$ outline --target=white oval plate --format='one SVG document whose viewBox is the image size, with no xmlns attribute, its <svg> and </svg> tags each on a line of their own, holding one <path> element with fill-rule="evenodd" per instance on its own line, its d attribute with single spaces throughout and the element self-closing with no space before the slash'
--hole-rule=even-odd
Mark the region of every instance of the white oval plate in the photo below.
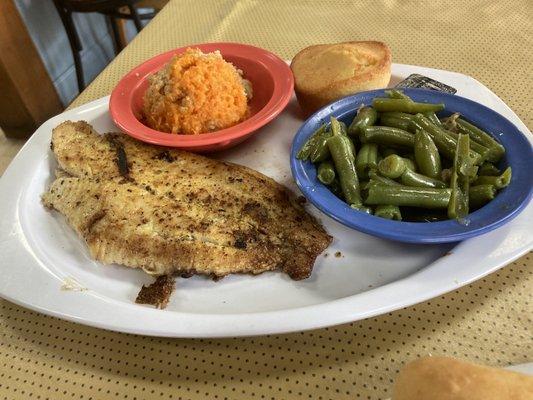
<svg viewBox="0 0 533 400">
<path fill-rule="evenodd" d="M 512 222 L 483 236 L 454 245 L 408 245 L 383 240 L 348 229 L 309 207 L 335 239 L 326 253 L 318 257 L 312 278 L 297 282 L 280 273 L 266 273 L 259 276 L 230 276 L 217 283 L 201 276 L 178 280 L 176 290 L 164 311 L 133 303 L 142 284 L 150 283 L 153 279 L 141 272 L 116 265 L 105 266 L 91 260 L 84 244 L 58 213 L 47 210 L 40 204 L 40 196 L 52 180 L 55 161 L 49 149 L 52 128 L 64 120 L 87 120 L 101 133 L 116 130 L 108 114 L 108 101 L 106 97 L 54 117 L 39 128 L 13 161 L 0 180 L 0 296 L 15 303 L 46 314 L 105 329 L 148 335 L 178 337 L 212 337 L 243 336 L 290 332 L 323 327 L 357 320 L 385 313 L 435 297 L 478 279 L 509 263 L 532 248 L 531 224 L 533 208 L 531 204 Z M 288 160 L 292 138 L 302 121 L 298 116 L 298 107 L 294 99 L 283 114 L 252 138 L 234 149 L 215 156 L 251 167 L 298 191 L 291 177 Z M 523 123 L 496 95 L 472 78 L 456 73 L 395 64 L 391 85 L 415 72 L 437 79 L 458 89 L 458 94 L 475 100 L 499 112 L 515 123 L 522 132 L 528 132 Z"/>
</svg>

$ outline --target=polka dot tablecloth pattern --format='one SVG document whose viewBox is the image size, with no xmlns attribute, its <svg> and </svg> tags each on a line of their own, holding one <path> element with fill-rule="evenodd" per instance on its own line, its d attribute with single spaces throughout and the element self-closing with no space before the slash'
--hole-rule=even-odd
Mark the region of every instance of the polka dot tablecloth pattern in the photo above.
<svg viewBox="0 0 533 400">
<path fill-rule="evenodd" d="M 486 364 L 502 366 L 533 361 L 532 255 L 529 254 L 482 280 L 427 302 L 376 318 L 330 328 L 286 335 L 216 340 L 159 339 L 104 331 L 44 316 L 0 300 L 0 399 L 222 399 L 383 399 L 390 396 L 392 382 L 398 370 L 407 361 L 426 354 L 448 355 Z M 395 62 L 452 70 L 473 76 L 498 94 L 532 130 L 533 81 L 531 77 L 533 38 L 533 1 L 514 1 L 353 1 L 251 0 L 235 1 L 175 0 L 165 8 L 70 106 L 76 106 L 108 94 L 121 77 L 140 62 L 163 51 L 193 43 L 220 41 L 244 42 L 266 48 L 288 59 L 303 47 L 316 43 L 371 39 L 381 40 L 390 44 Z"/>
</svg>

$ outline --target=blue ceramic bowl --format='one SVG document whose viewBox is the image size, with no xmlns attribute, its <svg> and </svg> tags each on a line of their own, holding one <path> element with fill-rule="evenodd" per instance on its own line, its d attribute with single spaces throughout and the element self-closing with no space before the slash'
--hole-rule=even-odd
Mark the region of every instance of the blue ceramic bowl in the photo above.
<svg viewBox="0 0 533 400">
<path fill-rule="evenodd" d="M 407 89 L 403 91 L 417 102 L 444 103 L 446 107 L 440 116 L 445 116 L 455 112 L 461 113 L 466 119 L 495 137 L 506 149 L 505 159 L 500 163 L 499 168 L 512 167 L 512 180 L 508 187 L 500 191 L 494 199 L 483 207 L 469 214 L 466 225 L 453 220 L 434 222 L 405 222 L 393 221 L 369 215 L 351 208 L 344 202 L 331 193 L 328 188 L 318 181 L 315 166 L 309 161 L 302 162 L 296 158 L 297 152 L 314 131 L 323 123 L 328 123 L 331 115 L 348 124 L 352 121 L 359 106 L 363 104 L 370 105 L 374 97 L 384 97 L 384 90 L 378 90 L 365 92 L 343 98 L 323 108 L 311 116 L 300 128 L 294 138 L 291 151 L 291 166 L 293 177 L 305 197 L 320 210 L 339 222 L 349 227 L 375 236 L 403 242 L 418 243 L 439 243 L 459 241 L 489 232 L 516 217 L 528 204 L 532 195 L 533 179 L 533 151 L 531 143 L 510 121 L 487 107 L 462 97 L 436 91 L 421 89 Z"/>
</svg>

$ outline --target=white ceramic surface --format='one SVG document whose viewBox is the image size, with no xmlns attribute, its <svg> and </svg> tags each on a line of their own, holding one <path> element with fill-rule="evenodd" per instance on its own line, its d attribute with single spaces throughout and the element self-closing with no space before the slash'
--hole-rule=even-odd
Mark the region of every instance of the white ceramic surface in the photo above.
<svg viewBox="0 0 533 400">
<path fill-rule="evenodd" d="M 533 376 L 533 361 L 532 363 L 528 363 L 515 365 L 504 368 L 506 369 L 517 372 Z"/>
<path fill-rule="evenodd" d="M 533 376 L 533 362 L 531 363 L 527 363 L 515 365 L 512 365 L 504 368 L 504 369 L 524 374 Z"/>
<path fill-rule="evenodd" d="M 309 210 L 320 218 L 328 231 L 335 238 L 327 253 L 318 257 L 312 278 L 297 282 L 280 273 L 268 273 L 258 276 L 230 276 L 217 283 L 202 277 L 177 280 L 177 287 L 166 310 L 133 304 L 140 286 L 153 280 L 141 272 L 116 265 L 105 266 L 91 260 L 84 244 L 58 213 L 47 210 L 40 204 L 40 196 L 52 180 L 55 161 L 49 148 L 51 129 L 63 120 L 87 120 L 101 133 L 116 130 L 108 114 L 106 97 L 54 117 L 40 127 L 13 161 L 0 180 L 0 296 L 34 310 L 76 322 L 107 329 L 148 335 L 182 337 L 226 337 L 289 332 L 322 327 L 353 321 L 385 313 L 429 299 L 481 278 L 514 260 L 533 247 L 532 223 L 533 205 L 529 205 L 523 213 L 508 224 L 488 234 L 454 245 L 410 245 L 382 240 L 349 229 L 335 222 L 309 206 Z M 296 191 L 289 169 L 289 152 L 292 138 L 302 121 L 298 114 L 298 106 L 293 99 L 284 113 L 252 138 L 236 148 L 220 153 L 216 157 L 246 165 L 266 174 Z M 516 124 L 521 131 L 530 134 L 524 124 L 498 97 L 476 80 L 461 74 L 412 66 L 394 64 L 391 86 L 412 73 L 418 73 L 437 79 L 458 89 L 458 95 L 470 98 L 496 110 Z"/>
</svg>

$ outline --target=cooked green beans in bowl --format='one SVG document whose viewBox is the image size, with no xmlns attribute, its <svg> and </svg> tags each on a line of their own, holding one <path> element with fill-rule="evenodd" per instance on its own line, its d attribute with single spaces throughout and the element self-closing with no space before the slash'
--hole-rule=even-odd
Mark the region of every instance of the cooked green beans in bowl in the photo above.
<svg viewBox="0 0 533 400">
<path fill-rule="evenodd" d="M 320 109 L 301 125 L 294 137 L 290 155 L 291 172 L 298 187 L 307 200 L 321 212 L 347 227 L 382 238 L 403 242 L 424 244 L 454 242 L 484 234 L 509 222 L 528 206 L 533 195 L 533 141 L 523 124 L 516 125 L 494 110 L 464 97 L 434 90 L 406 88 L 402 90 L 373 90 L 344 97 Z"/>
<path fill-rule="evenodd" d="M 452 219 L 468 225 L 468 216 L 471 211 L 482 207 L 494 199 L 498 192 L 510 184 L 512 176 L 511 166 L 501 170 L 498 163 L 505 157 L 506 149 L 488 133 L 473 124 L 458 112 L 441 118 L 436 114 L 445 110 L 444 103 L 417 102 L 401 91 L 392 89 L 384 92 L 384 96 L 376 97 L 368 104 L 360 106 L 351 122 L 344 124 L 332 116 L 313 133 L 297 151 L 297 159 L 311 162 L 317 167 L 317 179 L 353 209 L 382 218 L 398 221 L 432 222 Z"/>
</svg>

